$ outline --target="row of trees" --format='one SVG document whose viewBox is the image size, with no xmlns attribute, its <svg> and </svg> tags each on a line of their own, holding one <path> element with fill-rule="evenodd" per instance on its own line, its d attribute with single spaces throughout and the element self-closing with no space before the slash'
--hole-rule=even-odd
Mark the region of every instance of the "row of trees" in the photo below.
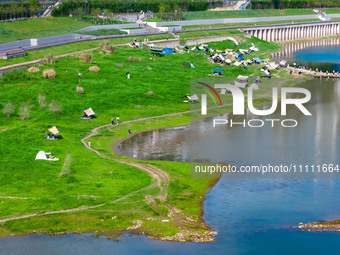
<svg viewBox="0 0 340 255">
<path fill-rule="evenodd" d="M 338 0 L 252 0 L 251 3 L 251 8 L 254 9 L 280 9 L 299 8 L 325 8 L 340 7 L 340 1 Z"/>
<path fill-rule="evenodd" d="M 39 1 L 35 0 L 31 0 L 33 1 L 29 1 L 20 3 L 15 3 L 11 4 L 9 3 L 0 5 L 0 20 L 20 19 L 25 18 L 29 18 L 37 14 L 40 10 L 41 9 Z"/>
<path fill-rule="evenodd" d="M 222 1 L 215 1 L 211 2 L 205 1 L 178 0 L 156 0 L 134 1 L 125 1 L 83 0 L 78 0 L 74 1 L 63 2 L 59 8 L 53 10 L 52 15 L 55 16 L 64 16 L 68 15 L 78 9 L 78 8 L 82 8 L 85 13 L 88 14 L 92 13 L 92 10 L 99 8 L 102 10 L 107 9 L 114 13 L 136 12 L 138 12 L 141 10 L 145 11 L 149 10 L 153 12 L 158 12 L 161 10 L 170 10 L 167 12 L 174 12 L 175 10 L 186 11 L 203 11 L 209 9 L 209 8 L 218 6 L 222 4 Z"/>
</svg>

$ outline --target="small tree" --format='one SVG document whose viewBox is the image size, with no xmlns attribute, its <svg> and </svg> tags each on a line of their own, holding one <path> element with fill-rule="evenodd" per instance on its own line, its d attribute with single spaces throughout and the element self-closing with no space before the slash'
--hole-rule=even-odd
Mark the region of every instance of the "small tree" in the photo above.
<svg viewBox="0 0 340 255">
<path fill-rule="evenodd" d="M 93 55 L 92 57 L 92 54 L 85 53 L 81 55 L 81 62 L 87 63 L 91 63 Z"/>
<path fill-rule="evenodd" d="M 49 108 L 50 112 L 57 113 L 61 113 L 62 111 L 62 106 L 60 102 L 55 100 L 52 100 L 50 104 L 49 103 Z"/>
<path fill-rule="evenodd" d="M 10 102 L 6 104 L 2 111 L 3 111 L 3 113 L 8 117 L 6 118 L 10 118 L 11 115 L 15 113 L 15 105 L 12 103 Z"/>
<path fill-rule="evenodd" d="M 84 88 L 82 87 L 76 87 L 76 92 L 79 94 L 84 94 Z"/>
<path fill-rule="evenodd" d="M 40 109 L 41 110 L 45 108 L 46 104 L 46 95 L 42 93 L 39 93 L 38 100 L 39 105 Z"/>
<path fill-rule="evenodd" d="M 46 64 L 53 64 L 55 60 L 54 61 L 54 57 L 50 54 L 47 54 L 42 60 L 43 63 Z"/>
<path fill-rule="evenodd" d="M 19 108 L 19 117 L 21 121 L 24 121 L 28 119 L 29 115 L 30 107 L 30 103 L 28 102 L 24 102 L 26 103 L 22 103 Z"/>
</svg>

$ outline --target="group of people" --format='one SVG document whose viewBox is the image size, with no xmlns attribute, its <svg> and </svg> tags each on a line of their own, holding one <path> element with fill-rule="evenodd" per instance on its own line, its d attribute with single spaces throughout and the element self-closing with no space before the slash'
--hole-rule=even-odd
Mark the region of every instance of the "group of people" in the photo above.
<svg viewBox="0 0 340 255">
<path fill-rule="evenodd" d="M 115 119 L 113 116 L 111 120 L 112 125 L 117 124 L 118 126 L 119 122 L 119 118 L 117 115 L 116 119 L 116 123 L 115 124 Z"/>
<path fill-rule="evenodd" d="M 57 140 L 57 138 L 53 135 L 51 135 L 50 133 L 44 136 L 44 137 L 49 140 Z"/>
</svg>

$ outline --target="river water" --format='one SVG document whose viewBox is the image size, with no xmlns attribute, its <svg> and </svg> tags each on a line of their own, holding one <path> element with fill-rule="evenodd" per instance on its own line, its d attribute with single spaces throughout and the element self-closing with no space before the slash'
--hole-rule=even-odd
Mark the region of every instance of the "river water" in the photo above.
<svg viewBox="0 0 340 255">
<path fill-rule="evenodd" d="M 153 254 L 291 254 L 337 254 L 340 234 L 335 232 L 302 232 L 290 227 L 301 222 L 326 221 L 340 218 L 340 178 L 314 178 L 222 178 L 206 197 L 204 204 L 204 219 L 217 231 L 216 242 L 203 244 L 163 242 L 149 239 L 144 236 L 125 234 L 116 242 L 103 237 L 95 238 L 88 234 L 80 235 L 70 234 L 63 236 L 30 235 L 0 238 L 0 254 Z M 275 128 L 265 127 L 256 130 L 240 127 L 231 128 L 221 127 L 215 132 L 209 133 L 206 128 L 209 123 L 209 119 L 197 122 L 193 146 L 188 146 L 188 128 L 152 131 L 134 137 L 119 148 L 120 152 L 135 158 L 183 161 L 191 160 L 189 151 L 193 150 L 194 157 L 208 159 L 212 162 L 224 162 L 236 165 L 248 165 L 266 162 L 277 163 L 317 164 L 322 163 L 340 163 L 340 137 L 338 133 L 340 125 L 340 82 L 330 79 L 326 81 L 315 79 L 298 86 L 308 88 L 313 96 L 306 108 L 314 115 L 312 117 L 304 116 L 297 110 L 290 109 L 288 117 L 297 119 L 299 123 L 297 127 L 288 129 L 280 127 Z M 199 146 L 202 142 L 207 148 L 203 157 Z M 223 149 L 212 150 L 213 144 L 223 144 Z M 230 118 L 230 114 L 223 117 Z"/>
</svg>

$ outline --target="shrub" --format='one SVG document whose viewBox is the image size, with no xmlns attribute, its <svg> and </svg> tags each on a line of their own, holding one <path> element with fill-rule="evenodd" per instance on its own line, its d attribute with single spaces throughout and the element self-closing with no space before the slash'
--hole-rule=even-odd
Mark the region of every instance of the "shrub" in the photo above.
<svg viewBox="0 0 340 255">
<path fill-rule="evenodd" d="M 53 64 L 55 62 L 54 57 L 50 54 L 46 55 L 42 60 L 42 63 L 47 64 Z"/>
<path fill-rule="evenodd" d="M 46 78 L 55 78 L 56 76 L 56 72 L 52 69 L 47 69 L 49 70 L 44 70 L 43 73 L 43 77 Z"/>
<path fill-rule="evenodd" d="M 28 72 L 33 73 L 39 72 L 41 70 L 38 68 L 34 67 L 30 67 L 28 70 Z"/>
<path fill-rule="evenodd" d="M 11 115 L 15 113 L 15 105 L 12 103 L 10 102 L 6 104 L 2 110 L 3 112 L 7 117 L 8 118 L 10 118 Z"/>
<path fill-rule="evenodd" d="M 115 51 L 115 47 L 113 45 L 109 45 L 107 48 L 107 49 L 110 53 L 114 53 Z"/>
<path fill-rule="evenodd" d="M 129 60 L 127 61 L 134 62 L 136 61 L 135 57 L 131 56 L 127 59 Z"/>
<path fill-rule="evenodd" d="M 41 93 L 39 93 L 38 97 L 38 101 L 40 109 L 41 110 L 45 108 L 46 104 L 46 95 Z"/>
<path fill-rule="evenodd" d="M 93 57 L 92 54 L 87 53 L 83 53 L 80 58 L 81 60 L 81 62 L 86 63 L 91 63 Z"/>
<path fill-rule="evenodd" d="M 116 67 L 119 68 L 124 68 L 126 66 L 123 64 L 116 64 Z"/>
<path fill-rule="evenodd" d="M 140 61 L 138 62 L 142 62 L 142 58 L 137 59 Z"/>
<path fill-rule="evenodd" d="M 97 72 L 101 69 L 97 66 L 91 66 L 93 67 L 89 67 L 89 71 L 96 72 Z"/>
<path fill-rule="evenodd" d="M 29 117 L 30 103 L 28 102 L 24 102 L 26 103 L 22 103 L 19 108 L 19 117 L 21 121 L 25 121 Z"/>
<path fill-rule="evenodd" d="M 49 108 L 50 112 L 55 113 L 61 113 L 62 111 L 62 106 L 60 102 L 55 100 L 52 100 L 50 104 L 49 103 Z"/>
<path fill-rule="evenodd" d="M 147 66 L 149 71 L 153 70 L 152 69 L 151 67 Z"/>
<path fill-rule="evenodd" d="M 76 87 L 76 92 L 79 94 L 84 94 L 84 88 L 82 87 Z"/>
<path fill-rule="evenodd" d="M 183 64 L 183 66 L 188 67 L 192 66 L 191 65 L 190 62 L 186 61 L 184 61 Z"/>
</svg>

